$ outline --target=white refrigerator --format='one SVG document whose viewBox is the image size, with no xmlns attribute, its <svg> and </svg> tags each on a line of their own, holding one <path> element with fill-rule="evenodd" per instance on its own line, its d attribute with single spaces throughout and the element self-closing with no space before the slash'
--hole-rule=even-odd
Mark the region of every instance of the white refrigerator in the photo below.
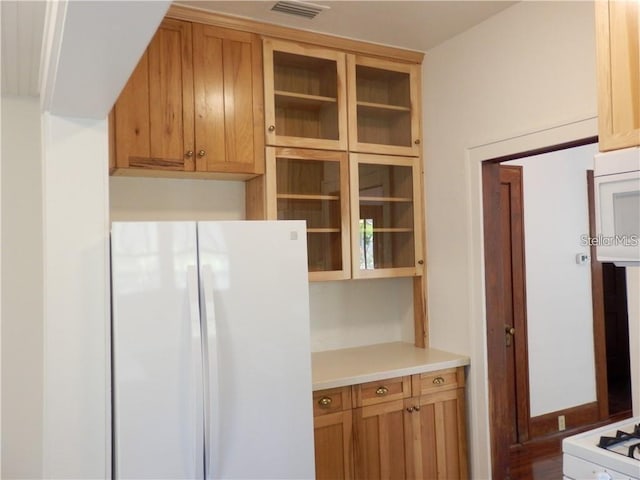
<svg viewBox="0 0 640 480">
<path fill-rule="evenodd" d="M 112 292 L 113 448 L 114 477 L 120 479 L 306 479 L 314 478 L 314 461 L 309 310 L 305 223 L 299 221 L 259 222 L 113 222 L 111 244 Z"/>
</svg>

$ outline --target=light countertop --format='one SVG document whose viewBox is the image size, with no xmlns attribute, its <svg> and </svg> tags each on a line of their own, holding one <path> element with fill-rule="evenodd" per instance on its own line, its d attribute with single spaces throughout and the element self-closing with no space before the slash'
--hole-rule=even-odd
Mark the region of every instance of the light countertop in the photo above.
<svg viewBox="0 0 640 480">
<path fill-rule="evenodd" d="M 425 349 L 417 348 L 412 344 L 401 342 L 394 342 L 367 346 L 312 353 L 312 375 L 313 391 L 318 390 L 345 386 L 379 380 L 387 378 L 428 372 L 461 366 L 469 365 L 470 361 L 468 357 L 430 348 Z"/>
</svg>

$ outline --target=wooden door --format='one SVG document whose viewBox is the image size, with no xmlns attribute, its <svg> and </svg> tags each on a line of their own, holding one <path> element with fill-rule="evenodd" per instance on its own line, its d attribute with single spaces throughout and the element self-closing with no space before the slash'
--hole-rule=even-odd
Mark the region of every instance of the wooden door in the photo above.
<svg viewBox="0 0 640 480">
<path fill-rule="evenodd" d="M 176 171 L 194 171 L 194 154 L 193 121 L 192 30 L 190 23 L 166 18 L 162 23 L 115 104 L 113 118 L 117 168 L 134 168 Z"/>
<path fill-rule="evenodd" d="M 640 4 L 636 1 L 609 0 L 595 2 L 598 85 L 599 150 L 604 151 L 640 145 Z"/>
<path fill-rule="evenodd" d="M 244 173 L 264 173 L 264 145 L 262 132 L 263 116 L 261 49 L 259 38 L 253 34 L 193 23 L 193 57 L 195 112 L 195 150 L 197 171 Z"/>
<path fill-rule="evenodd" d="M 406 401 L 405 409 L 408 414 L 412 443 L 407 449 L 408 478 L 415 479 L 451 480 L 468 478 L 464 397 L 464 388 L 459 388 L 413 398 Z"/>
<path fill-rule="evenodd" d="M 500 205 L 504 306 L 504 347 L 506 351 L 506 386 L 508 398 L 508 410 L 510 438 L 510 445 L 521 443 L 528 439 L 529 403 L 527 332 L 526 313 L 525 261 L 524 248 L 524 213 L 522 185 L 522 167 L 500 165 Z"/>
<path fill-rule="evenodd" d="M 355 478 L 364 480 L 389 479 L 404 479 L 407 474 L 405 462 L 406 454 L 406 440 L 410 427 L 405 409 L 403 399 L 397 400 L 354 409 Z"/>
</svg>

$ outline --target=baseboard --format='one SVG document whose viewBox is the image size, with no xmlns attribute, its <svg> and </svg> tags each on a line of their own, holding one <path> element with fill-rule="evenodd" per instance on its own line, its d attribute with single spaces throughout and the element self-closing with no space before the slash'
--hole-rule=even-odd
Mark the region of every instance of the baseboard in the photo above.
<svg viewBox="0 0 640 480">
<path fill-rule="evenodd" d="M 563 415 L 565 419 L 565 430 L 570 431 L 577 429 L 581 427 L 598 423 L 599 417 L 598 402 L 592 402 L 567 409 L 561 410 L 530 418 L 529 425 L 529 439 L 532 440 L 536 438 L 545 437 L 560 432 L 559 427 L 558 417 Z"/>
</svg>

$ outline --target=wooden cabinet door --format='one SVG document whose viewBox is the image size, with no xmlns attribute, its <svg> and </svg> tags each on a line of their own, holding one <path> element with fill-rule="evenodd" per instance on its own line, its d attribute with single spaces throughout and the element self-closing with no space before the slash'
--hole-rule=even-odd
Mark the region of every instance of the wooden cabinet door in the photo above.
<svg viewBox="0 0 640 480">
<path fill-rule="evenodd" d="M 193 23 L 193 58 L 195 113 L 195 142 L 196 170 L 204 172 L 253 173 L 264 173 L 264 144 L 261 130 L 263 123 L 262 105 L 263 101 L 262 90 L 261 46 L 258 37 L 253 34 Z"/>
<path fill-rule="evenodd" d="M 287 148 L 266 147 L 267 172 L 266 177 L 266 205 L 267 220 L 305 220 L 307 224 L 308 266 L 310 281 L 318 281 L 346 279 L 350 277 L 349 199 L 348 188 L 348 158 L 345 152 Z"/>
<path fill-rule="evenodd" d="M 193 171 L 195 167 L 194 158 L 192 47 L 192 29 L 190 23 L 166 18 L 162 23 L 115 104 L 113 118 L 116 167 L 176 171 Z"/>
<path fill-rule="evenodd" d="M 423 225 L 421 193 L 421 172 L 419 158 L 411 157 L 399 157 L 365 154 L 350 154 L 351 222 L 352 245 L 354 250 L 352 254 L 352 274 L 354 278 L 367 278 L 423 275 L 424 263 L 422 243 L 422 233 Z"/>
<path fill-rule="evenodd" d="M 464 387 L 412 398 L 405 401 L 405 408 L 411 411 L 409 415 L 412 434 L 412 443 L 407 449 L 408 478 L 417 479 L 451 480 L 468 478 L 468 473 L 464 403 Z"/>
<path fill-rule="evenodd" d="M 314 46 L 300 44 L 272 39 L 265 39 L 263 44 L 264 58 L 264 76 L 266 141 L 268 145 L 337 150 L 347 150 L 347 117 L 346 106 L 345 53 Z"/>
<path fill-rule="evenodd" d="M 364 480 L 389 479 L 406 479 L 407 471 L 405 462 L 406 454 L 407 437 L 411 438 L 411 425 L 407 421 L 411 419 L 405 409 L 403 400 L 393 401 L 354 409 L 354 438 L 355 478 Z"/>
<path fill-rule="evenodd" d="M 419 156 L 421 151 L 420 92 L 420 65 L 403 63 L 348 54 L 347 61 L 348 91 L 349 151 L 395 155 Z"/>
<path fill-rule="evenodd" d="M 613 150 L 640 145 L 640 2 L 634 1 L 609 0 L 595 2 L 597 31 L 596 35 L 598 80 L 599 146 L 600 151 Z"/>
<path fill-rule="evenodd" d="M 348 480 L 353 478 L 352 449 L 352 410 L 347 410 L 314 417 L 314 426 L 315 464 L 316 480 Z"/>
</svg>

